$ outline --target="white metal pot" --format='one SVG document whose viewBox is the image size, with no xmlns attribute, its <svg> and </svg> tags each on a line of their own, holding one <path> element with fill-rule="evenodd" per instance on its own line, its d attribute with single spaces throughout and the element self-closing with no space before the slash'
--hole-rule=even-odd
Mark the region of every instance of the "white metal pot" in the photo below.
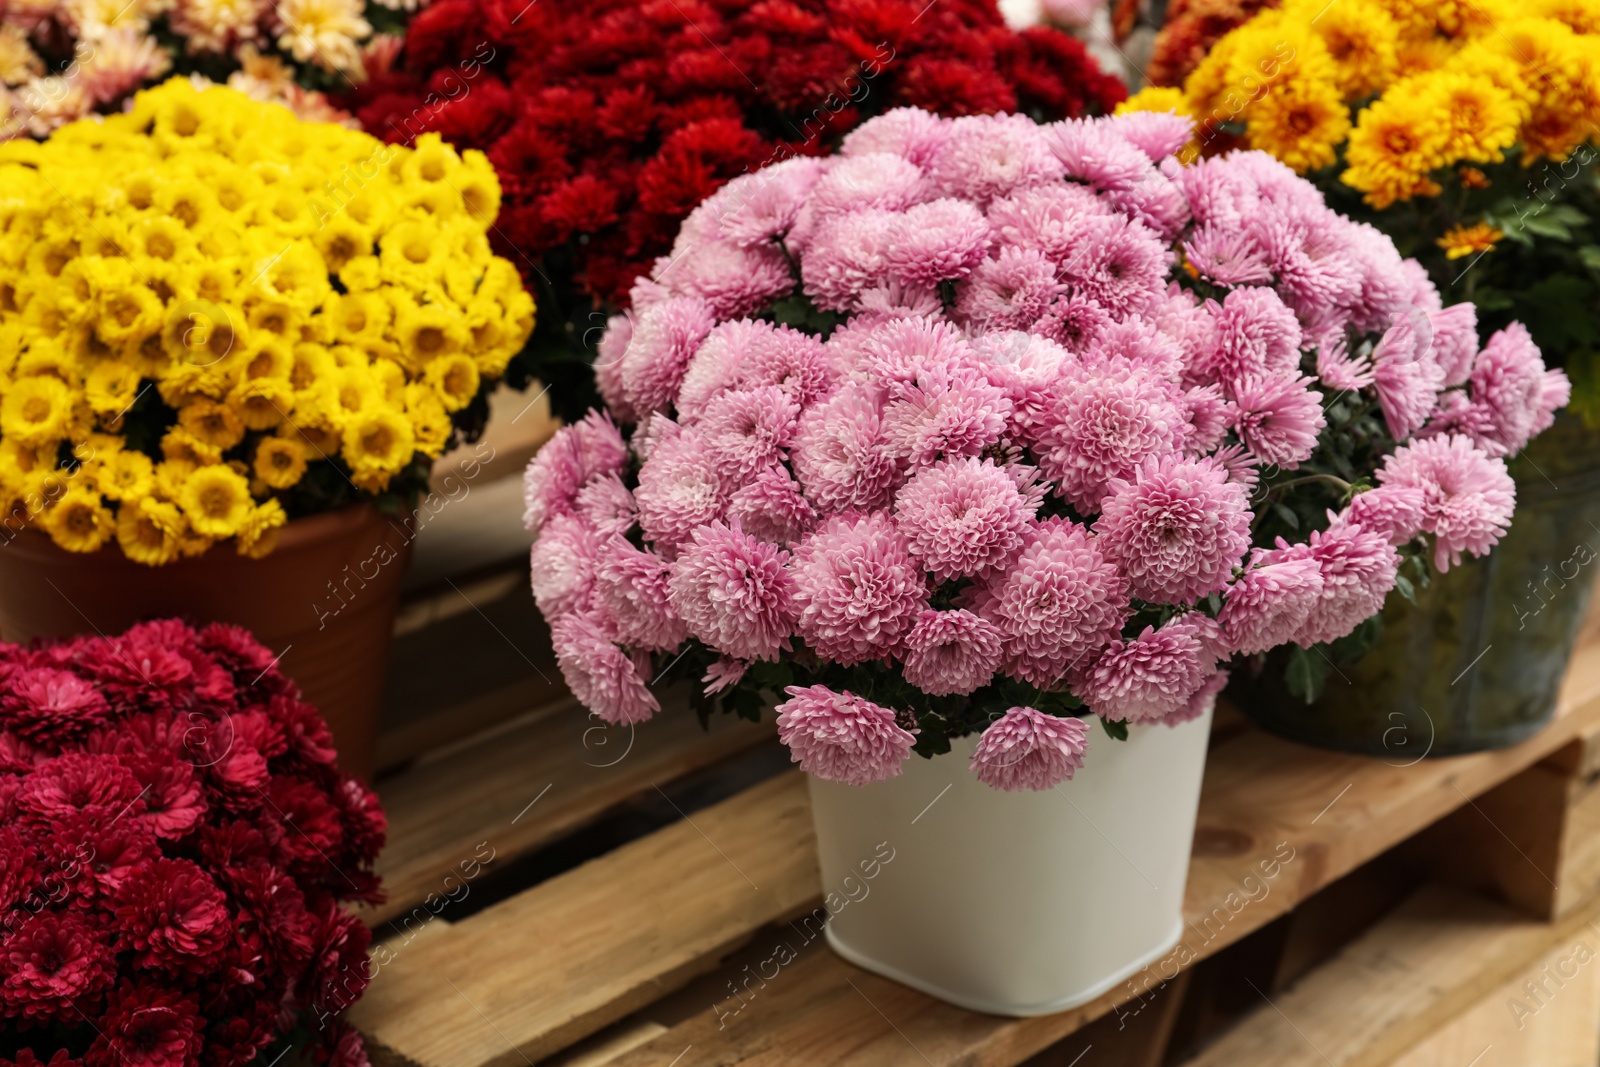
<svg viewBox="0 0 1600 1067">
<path fill-rule="evenodd" d="M 1045 792 L 1002 792 L 979 783 L 968 770 L 976 735 L 953 741 L 951 754 L 927 760 L 912 755 L 900 777 L 861 788 L 811 778 L 810 790 L 826 904 L 828 941 L 846 960 L 961 1007 L 996 1014 L 1022 1016 L 1055 1013 L 1088 1002 L 1168 952 L 1181 937 L 1182 905 L 1212 715 L 1176 726 L 1131 726 L 1126 743 L 1111 739 L 1094 719 L 1085 764 L 1070 782 Z"/>
</svg>

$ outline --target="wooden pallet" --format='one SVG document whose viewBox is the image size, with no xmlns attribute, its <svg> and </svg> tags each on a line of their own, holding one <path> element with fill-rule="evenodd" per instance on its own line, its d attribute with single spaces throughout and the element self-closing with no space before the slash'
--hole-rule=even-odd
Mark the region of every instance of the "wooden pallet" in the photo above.
<svg viewBox="0 0 1600 1067">
<path fill-rule="evenodd" d="M 606 769 L 586 765 L 580 713 L 553 701 L 542 709 L 379 782 L 393 827 L 382 865 L 392 899 L 371 917 L 382 925 L 378 974 L 351 1016 L 379 1067 L 522 1067 L 545 1062 L 643 1067 L 698 1064 L 1017 1064 L 1053 1047 L 1064 1066 L 1079 1049 L 1064 1040 L 1103 1017 L 1096 1034 L 1157 1000 L 1176 1001 L 1182 984 L 1156 968 L 1083 1008 L 1041 1018 L 1005 1019 L 962 1011 L 848 965 L 796 924 L 821 898 L 804 779 L 789 770 L 701 810 L 677 807 L 665 782 L 771 740 L 769 730 L 723 721 L 705 735 L 682 708 L 638 728 L 629 756 Z M 1549 729 L 1512 750 L 1402 765 L 1297 746 L 1239 724 L 1213 734 L 1187 891 L 1184 957 L 1192 967 L 1261 930 L 1315 894 L 1405 842 L 1415 855 L 1447 856 L 1438 869 L 1456 885 L 1485 888 L 1544 919 L 1582 914 L 1599 882 L 1600 636 L 1586 629 Z M 659 794 L 684 817 L 462 918 L 436 905 L 440 893 L 542 847 L 633 797 Z M 797 956 L 774 977 L 751 978 L 783 943 Z M 1282 868 L 1265 895 L 1247 891 L 1274 858 Z M 481 842 L 494 852 L 494 863 L 474 866 Z"/>
</svg>

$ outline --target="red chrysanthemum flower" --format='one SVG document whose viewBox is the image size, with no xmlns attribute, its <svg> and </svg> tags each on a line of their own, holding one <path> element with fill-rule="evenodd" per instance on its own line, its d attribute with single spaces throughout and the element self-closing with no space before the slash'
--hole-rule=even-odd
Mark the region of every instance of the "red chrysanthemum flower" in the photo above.
<svg viewBox="0 0 1600 1067">
<path fill-rule="evenodd" d="M 177 991 L 167 990 L 152 982 L 125 982 L 108 999 L 106 1010 L 98 1024 L 98 1035 L 85 1058 L 89 1067 L 184 1067 L 193 1062 L 200 1046 L 203 1022 L 198 1016 L 194 999 Z"/>
</svg>

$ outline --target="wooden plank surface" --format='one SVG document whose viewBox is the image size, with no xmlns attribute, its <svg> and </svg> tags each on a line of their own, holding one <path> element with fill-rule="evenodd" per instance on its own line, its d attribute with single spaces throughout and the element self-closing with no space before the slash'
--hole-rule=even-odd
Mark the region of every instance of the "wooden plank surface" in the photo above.
<svg viewBox="0 0 1600 1067">
<path fill-rule="evenodd" d="M 766 741 L 774 732 L 770 725 L 714 718 L 708 734 L 685 705 L 681 694 L 664 694 L 664 712 L 637 727 L 610 727 L 587 715 L 574 699 L 561 700 L 446 749 L 399 775 L 380 782 L 378 790 L 390 823 L 388 843 L 376 864 L 389 897 L 385 904 L 362 912 L 370 926 L 413 912 L 430 898 L 455 893 L 467 872 L 476 878 L 485 855 L 502 864 L 583 825 L 630 798 Z"/>
<path fill-rule="evenodd" d="M 1016 1064 L 1132 998 L 1154 990 L 1184 962 L 1207 957 L 1286 912 L 1319 889 L 1592 730 L 1600 719 L 1600 650 L 1590 645 L 1575 656 L 1555 724 L 1511 750 L 1406 764 L 1316 750 L 1247 730 L 1215 743 L 1207 768 L 1185 907 L 1188 926 L 1179 948 L 1122 987 L 1076 1010 L 1032 1019 L 1005 1019 L 962 1011 L 850 966 L 826 950 L 805 951 L 730 1021 L 710 1006 L 614 1061 L 617 1067 L 660 1067 L 692 1046 L 697 1064 Z M 759 929 L 802 913 L 819 894 L 811 826 L 801 776 L 791 773 L 463 921 L 381 973 L 351 1016 L 382 1063 L 442 1067 L 512 1067 L 551 1053 L 717 967 L 723 954 Z M 503 821 L 540 786 L 532 774 L 503 776 L 495 801 Z M 442 822 L 428 834 L 433 871 L 471 842 Z M 416 788 L 402 826 L 460 784 L 443 776 Z M 451 774 L 473 773 L 474 760 L 458 760 Z M 1262 893 L 1265 863 L 1279 866 Z M 542 777 L 566 772 L 556 760 Z"/>
<path fill-rule="evenodd" d="M 1592 922 L 1600 913 L 1600 900 L 1593 899 L 1563 922 L 1551 925 L 1479 896 L 1429 885 L 1302 981 L 1268 1000 L 1264 992 L 1260 1008 L 1190 1061 L 1184 1067 L 1379 1067 L 1398 1063 L 1431 1064 L 1460 1037 L 1444 1038 L 1453 1028 L 1498 1036 L 1502 1043 L 1500 1063 L 1553 1064 L 1549 1059 L 1505 1059 L 1511 1039 L 1529 1045 L 1568 1035 L 1571 1013 L 1581 1018 L 1590 1011 L 1584 988 L 1566 988 L 1586 967 L 1600 971 Z M 1530 980 L 1546 986 L 1542 1005 L 1520 990 L 1509 998 L 1528 1002 L 1526 1011 L 1510 1010 L 1504 998 L 1474 1024 L 1465 1017 L 1509 988 Z M 1582 954 L 1589 963 L 1568 962 L 1569 978 L 1551 978 L 1540 972 L 1547 956 L 1560 960 Z M 1589 1015 L 1590 1030 L 1600 1035 L 1600 1015 Z M 1466 1055 L 1477 1055 L 1494 1042 L 1492 1036 Z"/>
</svg>

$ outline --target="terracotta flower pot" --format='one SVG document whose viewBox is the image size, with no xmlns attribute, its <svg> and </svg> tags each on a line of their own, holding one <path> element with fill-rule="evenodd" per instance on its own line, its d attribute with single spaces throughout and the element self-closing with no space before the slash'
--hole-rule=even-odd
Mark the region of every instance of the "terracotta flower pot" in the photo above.
<svg viewBox="0 0 1600 1067">
<path fill-rule="evenodd" d="M 221 621 L 242 625 L 280 656 L 281 669 L 298 683 L 305 698 L 323 713 L 336 741 L 341 767 L 370 781 L 373 768 L 377 719 L 393 625 L 412 542 L 404 524 L 381 515 L 371 504 L 360 504 L 291 522 L 283 528 L 277 549 L 260 560 L 241 557 L 229 543 L 159 568 L 131 562 L 114 544 L 89 555 L 59 549 L 44 533 L 29 528 L 0 543 L 0 638 L 11 642 L 83 633 L 115 634 L 144 619 L 178 616 L 195 623 Z"/>
</svg>

